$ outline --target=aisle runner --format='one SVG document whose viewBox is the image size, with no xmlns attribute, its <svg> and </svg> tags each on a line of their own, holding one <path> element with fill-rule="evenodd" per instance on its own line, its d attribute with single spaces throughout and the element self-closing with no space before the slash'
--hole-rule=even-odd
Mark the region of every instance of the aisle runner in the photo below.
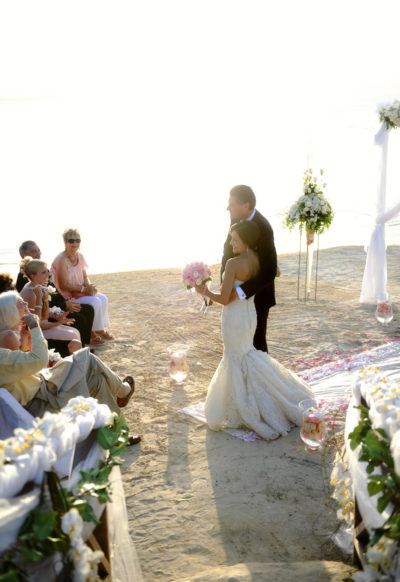
<svg viewBox="0 0 400 582">
<path fill-rule="evenodd" d="M 378 366 L 385 374 L 393 379 L 400 379 L 400 342 L 392 342 L 341 360 L 338 360 L 300 372 L 299 375 L 311 386 L 316 397 L 326 401 L 331 413 L 339 410 L 347 405 L 351 395 L 351 387 L 355 376 L 360 368 L 373 365 Z M 204 412 L 205 400 L 196 404 L 183 408 L 178 411 L 194 418 L 201 422 L 206 423 Z M 254 431 L 237 429 L 225 429 L 224 432 L 248 442 L 261 438 Z"/>
</svg>

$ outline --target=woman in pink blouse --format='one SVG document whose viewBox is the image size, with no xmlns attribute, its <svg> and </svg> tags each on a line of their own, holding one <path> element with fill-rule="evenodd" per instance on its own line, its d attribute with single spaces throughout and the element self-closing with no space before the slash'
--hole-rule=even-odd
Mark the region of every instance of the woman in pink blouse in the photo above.
<svg viewBox="0 0 400 582">
<path fill-rule="evenodd" d="M 95 312 L 92 330 L 91 343 L 93 345 L 103 344 L 105 340 L 110 340 L 114 338 L 107 329 L 109 327 L 108 304 L 108 299 L 104 294 L 98 293 L 95 285 L 91 284 L 87 274 L 87 264 L 81 252 L 79 252 L 81 237 L 78 229 L 66 229 L 63 234 L 63 238 L 65 246 L 65 250 L 58 255 L 54 260 L 52 264 L 51 271 L 55 278 L 55 284 L 57 288 L 64 297 L 83 304 L 88 304 L 92 306 Z"/>
</svg>

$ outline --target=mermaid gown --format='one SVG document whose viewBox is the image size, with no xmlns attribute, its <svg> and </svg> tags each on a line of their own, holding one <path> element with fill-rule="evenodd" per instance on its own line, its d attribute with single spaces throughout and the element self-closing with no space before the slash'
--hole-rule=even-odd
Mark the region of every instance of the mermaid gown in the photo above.
<svg viewBox="0 0 400 582">
<path fill-rule="evenodd" d="M 253 297 L 243 301 L 236 300 L 224 307 L 222 313 L 222 336 L 224 347 L 223 357 L 210 383 L 205 405 L 205 414 L 209 428 L 213 430 L 220 430 L 224 428 L 244 428 L 251 429 L 265 439 L 270 440 L 286 434 L 295 425 L 301 425 L 301 415 L 298 405 L 300 401 L 312 397 L 312 392 L 305 382 L 267 354 L 254 348 L 253 340 L 257 319 Z M 236 281 L 234 286 L 241 285 L 241 281 Z"/>
</svg>

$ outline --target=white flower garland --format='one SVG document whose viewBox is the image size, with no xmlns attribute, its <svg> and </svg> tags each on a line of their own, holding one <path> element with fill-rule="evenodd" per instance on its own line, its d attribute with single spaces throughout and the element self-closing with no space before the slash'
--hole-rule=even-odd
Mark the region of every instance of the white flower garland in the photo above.
<svg viewBox="0 0 400 582">
<path fill-rule="evenodd" d="M 356 401 L 360 402 L 362 396 L 368 404 L 370 421 L 374 428 L 383 428 L 391 438 L 391 451 L 394 461 L 396 473 L 400 474 L 400 386 L 393 382 L 389 382 L 377 367 L 372 366 L 360 370 L 353 386 L 353 391 Z M 368 565 L 364 570 L 356 573 L 353 577 L 354 582 L 395 582 L 400 580 L 400 544 L 396 541 L 383 536 L 374 546 L 368 546 L 366 553 Z M 343 460 L 341 455 L 337 454 L 331 476 L 331 485 L 335 487 L 332 496 L 338 503 L 340 507 L 337 513 L 339 519 L 348 526 L 352 526 L 354 518 L 354 488 L 347 460 Z"/>
<path fill-rule="evenodd" d="M 61 527 L 63 532 L 69 536 L 71 549 L 69 555 L 74 565 L 73 582 L 97 582 L 98 578 L 98 564 L 101 560 L 104 554 L 100 551 L 92 551 L 85 543 L 82 536 L 83 528 L 83 521 L 78 511 L 73 507 L 61 518 Z"/>
<path fill-rule="evenodd" d="M 347 461 L 343 459 L 341 454 L 337 453 L 335 458 L 333 470 L 332 470 L 330 483 L 334 488 L 332 495 L 333 499 L 336 500 L 340 507 L 337 513 L 337 517 L 344 525 L 346 529 L 353 526 L 354 518 L 354 489 L 351 475 Z"/>
<path fill-rule="evenodd" d="M 17 428 L 14 432 L 14 436 L 0 442 L 0 497 L 9 498 L 18 493 L 28 481 L 32 480 L 36 483 L 41 483 L 43 478 L 43 472 L 49 470 L 56 460 L 70 451 L 77 442 L 86 438 L 92 430 L 111 424 L 115 415 L 106 404 L 100 404 L 93 398 L 76 397 L 70 400 L 68 404 L 58 413 L 52 413 L 46 412 L 43 417 L 35 420 L 32 428 L 28 429 Z"/>
</svg>

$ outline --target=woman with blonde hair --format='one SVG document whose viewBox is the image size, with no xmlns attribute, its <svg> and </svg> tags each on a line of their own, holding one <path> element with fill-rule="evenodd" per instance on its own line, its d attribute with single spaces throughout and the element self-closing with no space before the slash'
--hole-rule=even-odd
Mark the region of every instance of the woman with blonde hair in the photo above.
<svg viewBox="0 0 400 582">
<path fill-rule="evenodd" d="M 64 231 L 63 236 L 65 250 L 58 255 L 52 263 L 51 272 L 54 276 L 56 286 L 64 297 L 78 302 L 84 304 L 88 304 L 92 306 L 95 312 L 92 330 L 91 345 L 98 345 L 103 344 L 105 340 L 110 340 L 114 337 L 105 329 L 109 327 L 108 304 L 108 298 L 103 294 L 98 292 L 96 286 L 90 282 L 87 272 L 87 264 L 83 255 L 79 250 L 81 241 L 81 237 L 78 230 L 69 228 Z"/>
<path fill-rule="evenodd" d="M 46 263 L 38 259 L 33 259 L 30 257 L 26 257 L 20 262 L 21 271 L 30 280 L 21 291 L 20 295 L 27 303 L 30 310 L 39 317 L 40 323 L 44 336 L 48 341 L 50 347 L 60 350 L 60 346 L 59 342 L 66 342 L 67 353 L 61 353 L 62 356 L 70 354 L 82 348 L 81 338 L 79 331 L 71 326 L 74 321 L 73 319 L 67 319 L 65 311 L 60 314 L 50 313 L 49 302 L 49 295 L 47 286 L 49 273 Z M 55 321 L 49 321 L 49 316 Z"/>
</svg>

